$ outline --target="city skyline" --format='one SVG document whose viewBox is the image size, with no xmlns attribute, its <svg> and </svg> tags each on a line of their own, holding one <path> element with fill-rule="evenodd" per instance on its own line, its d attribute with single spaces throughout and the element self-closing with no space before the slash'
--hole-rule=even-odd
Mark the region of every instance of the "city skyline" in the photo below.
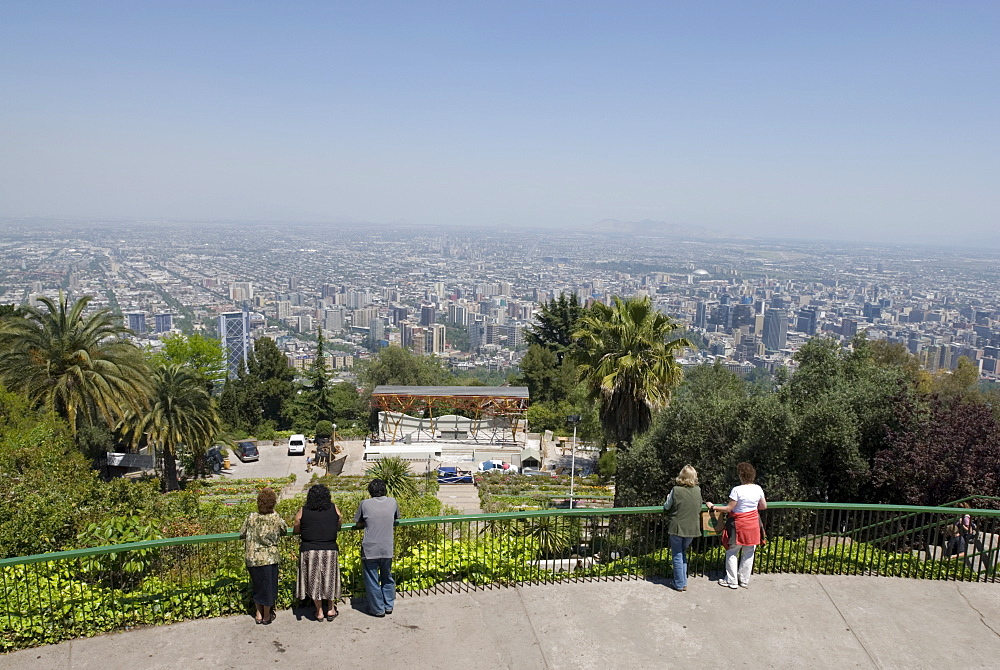
<svg viewBox="0 0 1000 670">
<path fill-rule="evenodd" d="M 998 148 L 995 44 L 1000 33 L 1000 10 L 991 5 L 845 4 L 827 8 L 789 3 L 701 7 L 635 2 L 608 7 L 593 3 L 410 6 L 403 3 L 361 6 L 309 2 L 291 7 L 178 4 L 169 7 L 45 2 L 8 6 L 0 26 L 0 84 L 10 102 L 0 109 L 0 217 L 14 222 L 39 218 L 125 220 L 151 227 L 164 220 L 286 221 L 602 231 L 624 222 L 727 238 L 789 238 L 996 247 Z"/>
</svg>

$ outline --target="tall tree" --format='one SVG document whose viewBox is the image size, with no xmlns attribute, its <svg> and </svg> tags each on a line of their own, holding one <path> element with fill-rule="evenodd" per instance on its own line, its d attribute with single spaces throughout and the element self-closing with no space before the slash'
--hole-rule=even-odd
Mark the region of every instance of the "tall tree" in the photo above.
<svg viewBox="0 0 1000 670">
<path fill-rule="evenodd" d="M 285 356 L 270 338 L 263 337 L 256 340 L 245 371 L 241 370 L 237 378 L 228 380 L 219 399 L 221 415 L 232 427 L 255 432 L 262 424 L 270 424 L 274 427 L 286 427 L 283 405 L 294 396 L 294 373 Z"/>
<path fill-rule="evenodd" d="M 220 421 L 213 402 L 200 377 L 194 372 L 176 363 L 155 368 L 153 375 L 153 392 L 148 410 L 127 420 L 124 427 L 130 432 L 134 440 L 145 434 L 162 453 L 164 465 L 163 487 L 165 491 L 178 490 L 176 459 L 179 447 L 185 446 L 196 454 L 206 452 L 220 430 Z"/>
<path fill-rule="evenodd" d="M 653 410 L 665 406 L 669 402 L 671 390 L 682 381 L 683 374 L 674 354 L 690 344 L 683 338 L 667 341 L 667 336 L 678 327 L 665 315 L 655 309 L 649 297 L 622 299 L 615 296 L 610 307 L 598 302 L 579 319 L 579 327 L 574 335 L 578 345 L 579 377 L 587 382 L 592 398 L 599 401 L 599 417 L 606 436 L 626 450 L 636 435 L 645 432 L 650 426 Z"/>
<path fill-rule="evenodd" d="M 220 340 L 197 333 L 188 336 L 177 334 L 163 338 L 163 348 L 152 356 L 154 365 L 168 365 L 172 363 L 181 364 L 193 370 L 203 378 L 210 393 L 225 382 L 227 373 L 225 354 Z"/>
<path fill-rule="evenodd" d="M 359 379 L 369 392 L 377 385 L 421 385 L 425 386 L 446 384 L 450 376 L 437 359 L 418 355 L 397 345 L 384 348 L 359 371 Z"/>
<path fill-rule="evenodd" d="M 576 294 L 561 293 L 558 298 L 553 298 L 547 303 L 543 303 L 535 316 L 536 322 L 525 331 L 525 340 L 528 345 L 536 344 L 554 352 L 560 364 L 570 352 L 574 341 L 574 332 L 578 329 L 579 321 L 586 311 L 580 304 Z"/>
<path fill-rule="evenodd" d="M 326 366 L 326 360 L 322 330 L 319 330 L 317 354 L 305 375 L 305 382 L 298 385 L 297 391 L 285 402 L 283 413 L 291 422 L 295 430 L 311 431 L 318 421 L 332 419 L 334 415 L 333 390 L 330 384 L 330 376 Z"/>
<path fill-rule="evenodd" d="M 128 412 L 139 413 L 146 404 L 150 388 L 148 367 L 141 350 L 124 337 L 130 331 L 113 318 L 109 310 L 103 309 L 85 313 L 92 296 L 85 296 L 70 304 L 67 297 L 61 293 L 57 302 L 47 297 L 39 297 L 42 307 L 26 307 L 24 316 L 7 318 L 0 328 L 0 378 L 10 389 L 24 393 L 37 405 L 45 407 L 66 419 L 74 435 L 83 426 L 103 422 L 111 427 Z"/>
</svg>

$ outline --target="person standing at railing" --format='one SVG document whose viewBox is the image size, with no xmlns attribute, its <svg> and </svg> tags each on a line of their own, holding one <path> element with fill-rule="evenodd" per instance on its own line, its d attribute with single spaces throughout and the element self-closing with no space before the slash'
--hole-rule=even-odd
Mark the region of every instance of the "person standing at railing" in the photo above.
<svg viewBox="0 0 1000 670">
<path fill-rule="evenodd" d="M 678 591 L 686 591 L 687 583 L 687 551 L 694 538 L 701 535 L 700 518 L 702 499 L 696 470 L 690 465 L 685 465 L 678 474 L 675 483 L 664 504 L 664 511 L 671 515 L 668 525 L 669 540 L 673 561 L 673 588 Z"/>
<path fill-rule="evenodd" d="M 365 587 L 370 615 L 382 617 L 393 612 L 395 595 L 395 584 L 392 573 L 392 561 L 394 553 L 394 526 L 400 515 L 399 507 L 395 499 L 387 496 L 387 489 L 385 480 L 375 478 L 368 484 L 370 498 L 362 501 L 356 513 L 355 520 L 357 527 L 365 529 L 362 544 L 362 576 Z"/>
<path fill-rule="evenodd" d="M 737 465 L 737 473 L 742 485 L 734 487 L 730 493 L 728 505 L 722 507 L 707 502 L 709 510 L 718 509 L 729 514 L 735 524 L 728 523 L 722 537 L 726 552 L 726 578 L 719 581 L 719 585 L 733 589 L 741 587 L 747 588 L 753 565 L 756 546 L 762 543 L 762 528 L 759 512 L 767 508 L 765 496 L 761 487 L 754 483 L 756 472 L 752 465 L 743 461 Z"/>
<path fill-rule="evenodd" d="M 271 488 L 264 488 L 258 493 L 257 500 L 258 511 L 250 514 L 241 527 L 240 535 L 245 541 L 245 552 L 246 564 L 251 580 L 254 601 L 256 610 L 255 619 L 257 624 L 270 624 L 275 618 L 274 608 L 278 585 L 278 566 L 280 559 L 279 547 L 280 539 L 287 533 L 287 523 L 274 511 L 277 500 L 277 496 Z"/>
<path fill-rule="evenodd" d="M 341 513 L 332 501 L 329 489 L 325 485 L 317 484 L 309 488 L 305 505 L 296 515 L 294 522 L 294 532 L 301 535 L 300 555 L 295 596 L 300 600 L 311 599 L 315 607 L 317 621 L 331 621 L 340 614 L 335 604 L 341 595 L 341 584 L 339 566 L 339 549 L 337 541 L 341 523 Z"/>
<path fill-rule="evenodd" d="M 965 513 L 956 520 L 956 525 L 968 548 L 974 547 L 976 539 L 977 527 L 970 514 Z M 961 502 L 956 506 L 965 510 L 971 510 L 971 505 L 967 502 Z"/>
</svg>

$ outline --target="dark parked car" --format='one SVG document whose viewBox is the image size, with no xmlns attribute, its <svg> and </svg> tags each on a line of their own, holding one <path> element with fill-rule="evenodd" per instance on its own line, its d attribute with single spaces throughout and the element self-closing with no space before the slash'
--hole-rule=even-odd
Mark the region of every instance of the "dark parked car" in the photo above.
<svg viewBox="0 0 1000 670">
<path fill-rule="evenodd" d="M 257 446 L 253 442 L 247 441 L 241 441 L 236 444 L 234 451 L 237 457 L 243 462 L 259 460 L 259 452 Z"/>
</svg>

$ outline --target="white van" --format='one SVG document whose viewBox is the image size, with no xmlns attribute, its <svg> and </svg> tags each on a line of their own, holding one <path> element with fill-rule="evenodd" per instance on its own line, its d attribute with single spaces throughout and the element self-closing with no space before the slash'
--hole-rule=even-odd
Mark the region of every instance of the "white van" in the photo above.
<svg viewBox="0 0 1000 670">
<path fill-rule="evenodd" d="M 300 434 L 290 436 L 288 443 L 288 455 L 304 455 L 306 450 L 306 439 L 304 435 Z"/>
</svg>

